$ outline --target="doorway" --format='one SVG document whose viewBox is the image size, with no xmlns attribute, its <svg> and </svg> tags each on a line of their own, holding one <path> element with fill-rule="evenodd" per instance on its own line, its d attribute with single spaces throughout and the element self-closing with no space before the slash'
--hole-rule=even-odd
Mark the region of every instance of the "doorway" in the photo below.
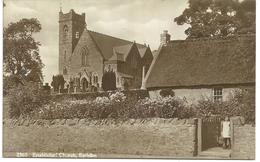
<svg viewBox="0 0 260 162">
<path fill-rule="evenodd" d="M 85 92 L 87 91 L 88 86 L 88 82 L 86 78 L 83 78 L 82 81 L 82 91 Z"/>
</svg>

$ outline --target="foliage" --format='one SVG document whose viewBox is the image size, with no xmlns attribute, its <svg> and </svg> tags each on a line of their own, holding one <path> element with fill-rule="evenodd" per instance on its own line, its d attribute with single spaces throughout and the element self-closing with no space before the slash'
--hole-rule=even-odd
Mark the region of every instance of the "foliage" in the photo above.
<svg viewBox="0 0 260 162">
<path fill-rule="evenodd" d="M 53 87 L 54 91 L 55 92 L 59 92 L 59 89 L 63 90 L 64 88 L 65 81 L 63 75 L 55 75 L 57 76 L 53 76 L 52 79 L 51 86 Z"/>
<path fill-rule="evenodd" d="M 227 101 L 219 102 L 214 102 L 210 99 L 205 98 L 200 100 L 196 106 L 195 104 L 195 108 L 197 112 L 196 116 L 201 117 L 207 117 L 213 115 L 218 115 L 223 117 L 227 116 L 231 117 L 232 116 L 240 116 L 244 117 L 247 123 L 254 123 L 255 121 L 255 94 L 254 89 L 241 89 L 243 90 L 234 91 L 234 93 L 230 95 L 228 100 Z"/>
<path fill-rule="evenodd" d="M 94 95 L 89 98 L 83 97 L 83 96 L 77 99 L 73 98 L 62 98 L 51 102 L 47 96 L 45 96 L 36 88 L 24 86 L 19 86 L 20 89 L 16 89 L 11 96 L 14 100 L 10 103 L 12 108 L 10 112 L 11 117 L 27 116 L 38 119 L 59 119 L 86 118 L 93 119 L 116 118 L 128 119 L 131 118 L 151 118 L 155 117 L 162 118 L 191 118 L 195 117 L 204 118 L 214 115 L 218 115 L 223 117 L 228 116 L 240 116 L 244 117 L 247 123 L 255 123 L 255 94 L 254 89 L 244 89 L 231 93 L 228 100 L 221 102 L 213 102 L 211 99 L 205 98 L 200 99 L 196 105 L 188 105 L 185 101 L 174 96 L 159 97 L 154 99 L 139 96 L 134 93 L 130 95 L 130 91 L 126 91 L 129 93 L 123 93 L 123 91 L 109 92 L 105 92 L 100 95 Z"/>
<path fill-rule="evenodd" d="M 138 112 L 138 116 L 142 118 L 152 117 L 167 118 L 188 118 L 192 117 L 194 113 L 191 113 L 191 112 L 188 106 L 187 107 L 185 106 L 183 101 L 172 96 L 167 96 L 165 97 L 159 97 L 155 99 L 146 98 L 138 101 L 136 108 Z"/>
<path fill-rule="evenodd" d="M 109 71 L 105 71 L 102 77 L 102 87 L 104 91 L 112 90 L 116 90 L 116 75 L 114 71 L 110 70 Z"/>
<path fill-rule="evenodd" d="M 94 101 L 84 100 L 63 100 L 62 102 L 56 103 L 55 102 L 46 105 L 39 110 L 39 112 L 36 112 L 34 116 L 35 118 L 50 119 L 56 119 L 63 118 L 67 119 L 76 118 L 89 118 L 93 119 L 114 118 L 124 118 L 122 119 L 131 118 L 149 118 L 153 117 L 170 118 L 176 118 L 174 117 L 183 118 L 187 118 L 191 117 L 195 113 L 191 113 L 190 109 L 186 108 L 181 100 L 177 100 L 176 98 L 172 97 L 159 98 L 153 100 L 148 98 L 137 100 L 133 98 L 128 98 L 121 92 L 117 92 L 113 93 L 110 93 L 108 97 L 105 96 L 101 97 L 97 97 Z"/>
<path fill-rule="evenodd" d="M 160 95 L 163 97 L 171 96 L 174 97 L 175 95 L 174 91 L 172 89 L 168 88 L 164 89 L 163 88 L 160 92 Z"/>
<path fill-rule="evenodd" d="M 184 10 L 182 14 L 174 19 L 174 20 L 178 25 L 182 25 L 187 24 L 191 26 L 185 30 L 185 34 L 189 37 L 186 38 L 216 37 L 223 37 L 240 33 L 255 33 L 255 0 L 245 0 L 241 2 L 236 0 L 189 0 L 189 7 Z"/>
<path fill-rule="evenodd" d="M 37 111 L 35 112 L 34 116 L 35 118 L 50 119 L 58 119 L 63 118 L 67 119 L 74 118 L 90 118 L 94 119 L 111 118 L 120 118 L 121 115 L 124 110 L 123 104 L 124 104 L 126 100 L 126 96 L 121 92 L 118 92 L 114 93 L 110 93 L 108 97 L 104 96 L 105 97 L 98 97 L 94 100 L 93 101 L 83 100 L 62 100 L 64 101 L 58 103 L 56 102 L 52 102 L 51 104 L 47 104 Z"/>
<path fill-rule="evenodd" d="M 24 85 L 23 81 L 22 83 L 21 80 L 16 76 L 18 75 L 12 75 L 10 76 L 3 76 L 3 94 L 6 95 L 8 94 L 11 89 L 19 85 Z"/>
<path fill-rule="evenodd" d="M 3 44 L 4 62 L 4 72 L 9 75 L 18 75 L 24 79 L 28 81 L 32 81 L 37 82 L 42 80 L 42 72 L 43 64 L 39 54 L 39 49 L 40 43 L 33 38 L 33 34 L 40 32 L 41 28 L 40 22 L 37 19 L 34 18 L 30 19 L 21 19 L 20 21 L 13 23 L 9 23 L 8 27 L 4 28 Z"/>
<path fill-rule="evenodd" d="M 10 118 L 29 117 L 31 117 L 32 113 L 45 104 L 47 104 L 50 98 L 49 96 L 41 92 L 41 90 L 38 85 L 37 83 L 33 83 L 32 81 L 31 83 L 27 82 L 24 86 L 21 85 L 14 87 L 11 89 L 8 97 L 11 99 L 9 105 L 10 103 L 10 107 L 9 114 Z"/>
</svg>

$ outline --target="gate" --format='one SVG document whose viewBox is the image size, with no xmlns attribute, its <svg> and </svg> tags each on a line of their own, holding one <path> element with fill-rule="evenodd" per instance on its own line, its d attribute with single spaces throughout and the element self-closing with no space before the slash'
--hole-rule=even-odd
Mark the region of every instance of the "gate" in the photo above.
<svg viewBox="0 0 260 162">
<path fill-rule="evenodd" d="M 213 116 L 211 117 L 210 117 L 202 119 L 201 126 L 201 151 L 203 151 L 213 147 L 217 147 L 221 146 L 220 140 L 221 134 L 221 118 L 218 116 Z"/>
</svg>

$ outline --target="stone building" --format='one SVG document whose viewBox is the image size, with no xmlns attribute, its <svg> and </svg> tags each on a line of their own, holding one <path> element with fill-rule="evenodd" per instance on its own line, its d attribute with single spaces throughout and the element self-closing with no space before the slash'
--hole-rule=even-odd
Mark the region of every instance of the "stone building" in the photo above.
<svg viewBox="0 0 260 162">
<path fill-rule="evenodd" d="M 184 98 L 186 99 L 188 103 L 195 103 L 203 97 L 205 98 L 209 98 L 215 101 L 221 100 L 225 101 L 235 90 L 242 89 L 255 89 L 255 35 L 241 35 L 239 36 L 234 36 L 226 38 L 212 39 L 208 38 L 204 39 L 176 40 L 162 44 L 154 58 L 154 59 L 148 72 L 145 79 L 145 87 L 149 90 L 150 98 L 158 97 L 161 90 L 167 88 L 172 89 L 177 97 Z"/>
<path fill-rule="evenodd" d="M 116 84 L 117 88 L 121 88 L 126 81 L 130 88 L 134 88 L 136 89 L 141 88 L 142 80 L 148 70 L 153 59 L 153 56 L 149 45 L 139 44 L 134 41 L 133 42 L 126 40 L 88 30 L 85 20 L 85 14 L 76 14 L 73 9 L 68 13 L 59 12 L 59 74 L 63 75 L 66 81 L 66 83 L 70 85 L 70 90 L 74 91 L 88 91 L 92 88 L 95 87 L 99 88 L 102 83 L 102 77 L 105 71 L 114 71 L 116 75 Z"/>
</svg>

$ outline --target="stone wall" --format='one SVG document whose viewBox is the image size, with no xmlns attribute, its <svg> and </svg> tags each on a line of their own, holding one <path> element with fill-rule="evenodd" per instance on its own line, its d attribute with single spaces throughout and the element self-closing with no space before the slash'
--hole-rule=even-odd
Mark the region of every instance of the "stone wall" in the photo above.
<svg viewBox="0 0 260 162">
<path fill-rule="evenodd" d="M 53 120 L 4 120 L 4 155 L 14 156 L 9 153 L 22 152 L 58 152 L 69 153 L 73 152 L 80 153 L 90 153 L 97 154 L 98 157 L 105 157 L 104 154 L 110 154 L 110 157 L 126 157 L 129 155 L 149 156 L 171 158 L 193 157 L 196 153 L 196 119 L 184 119 L 180 120 L 176 119 L 168 119 L 153 118 L 149 119 L 130 119 L 125 121 L 121 120 L 106 119 L 102 120 L 73 119 Z"/>
<path fill-rule="evenodd" d="M 243 118 L 232 119 L 233 125 L 233 136 L 231 157 L 234 159 L 255 159 L 255 126 L 254 126 L 251 124 L 245 124 Z"/>
</svg>

